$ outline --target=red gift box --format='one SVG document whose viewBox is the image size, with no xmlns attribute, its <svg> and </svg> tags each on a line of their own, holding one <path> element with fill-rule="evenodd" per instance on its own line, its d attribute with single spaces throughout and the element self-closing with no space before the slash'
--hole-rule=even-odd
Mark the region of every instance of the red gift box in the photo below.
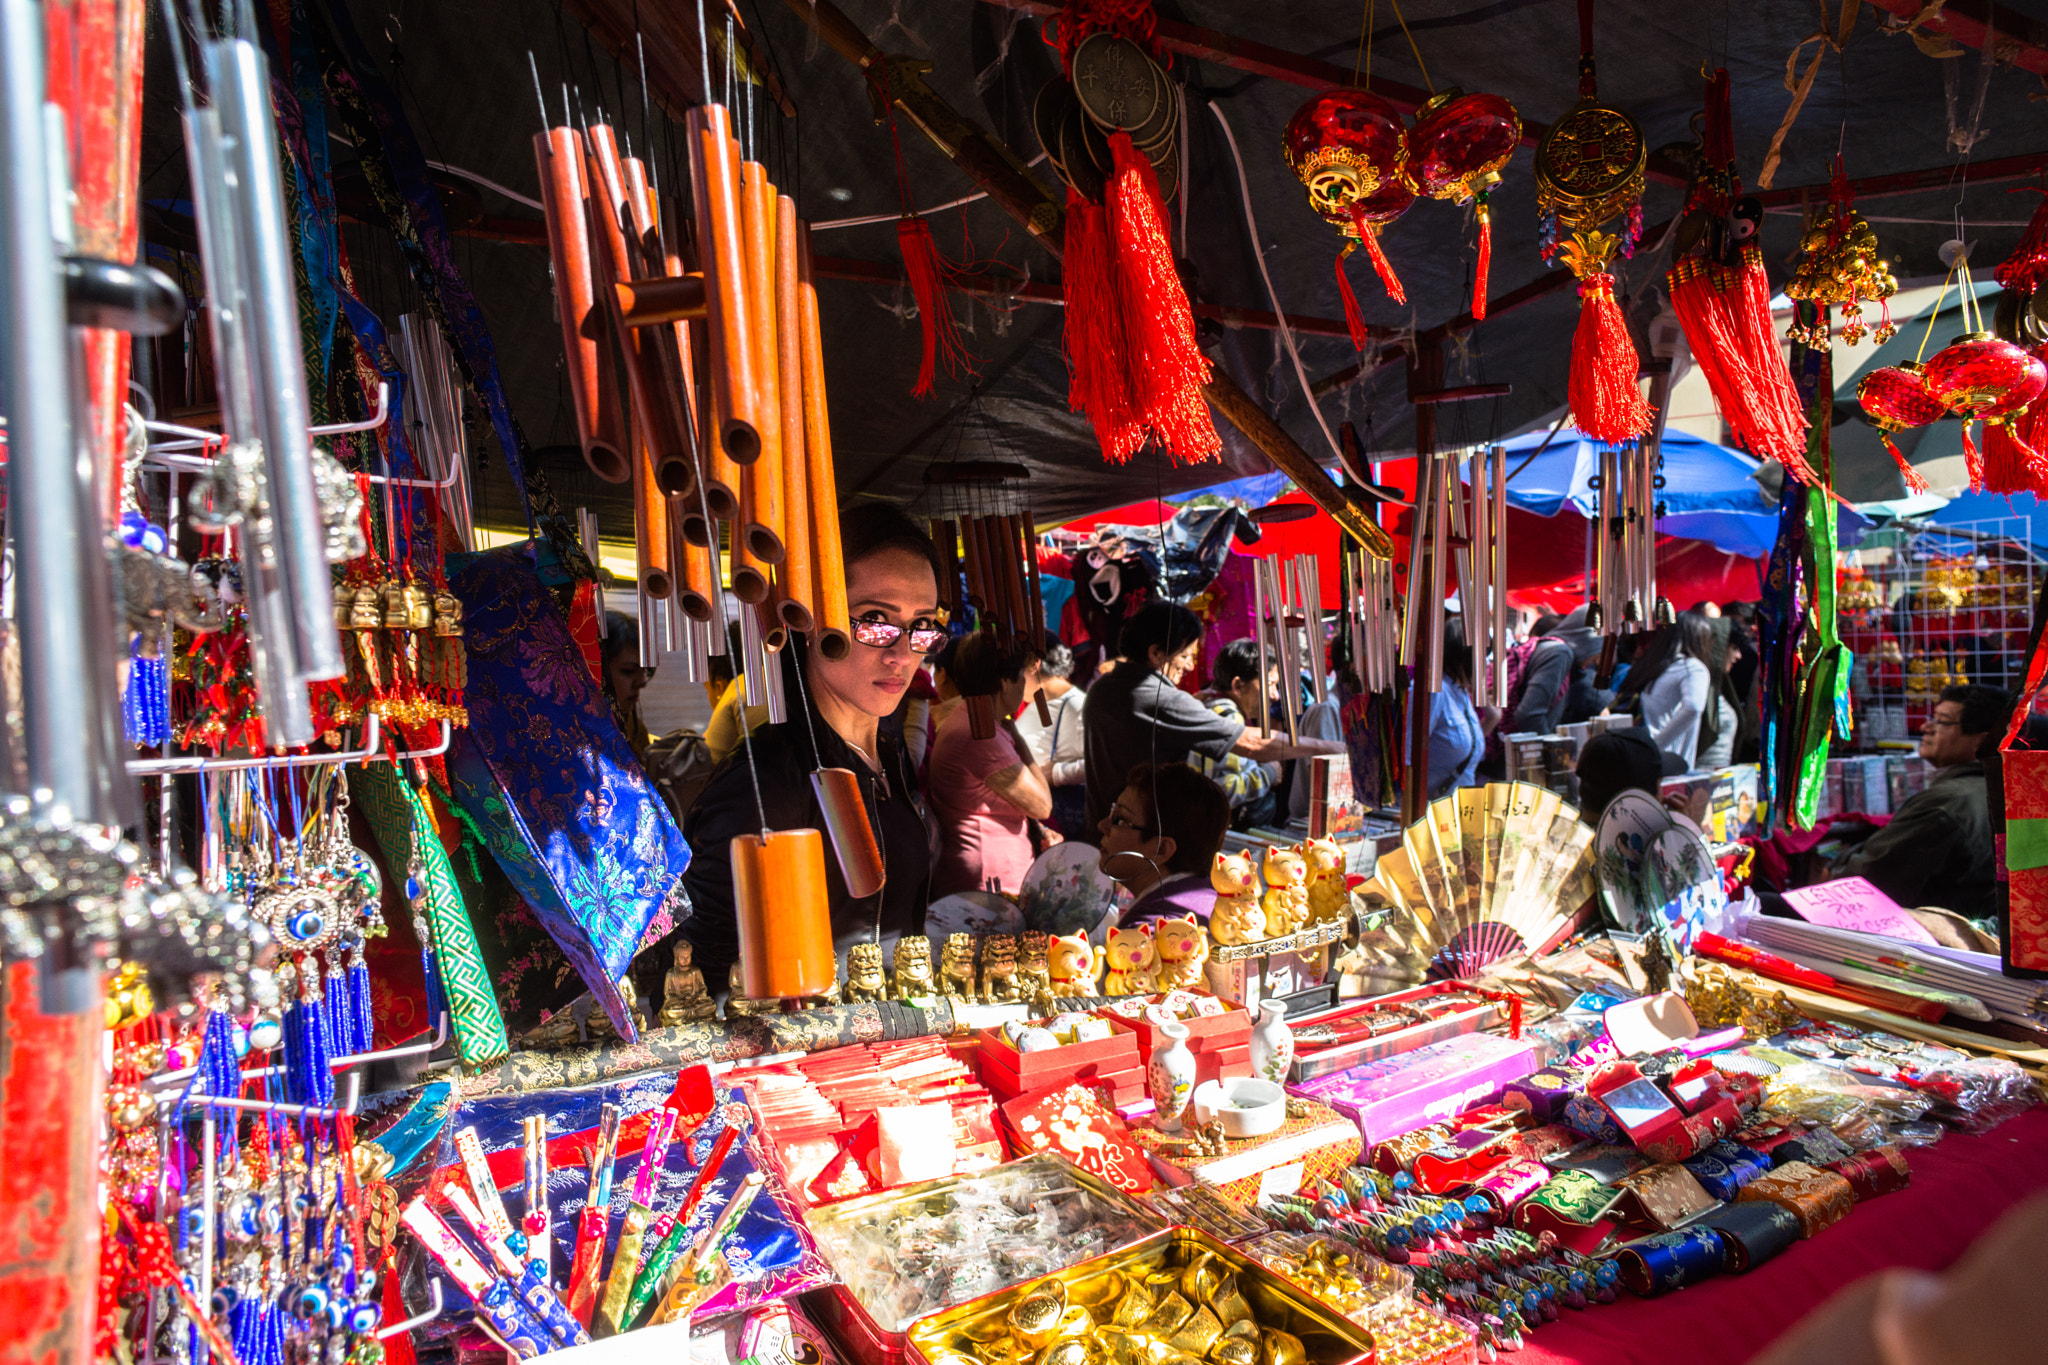
<svg viewBox="0 0 2048 1365">
<path fill-rule="evenodd" d="M 1095 1082 L 1101 1078 L 1144 1067 L 1136 1031 L 1122 1019 L 1110 1018 L 1113 1034 L 1107 1038 L 1068 1044 L 1033 1052 L 1021 1052 L 997 1029 L 978 1029 L 979 1048 L 977 1068 L 982 1081 L 991 1091 L 1010 1097 L 1072 1081 Z"/>
</svg>

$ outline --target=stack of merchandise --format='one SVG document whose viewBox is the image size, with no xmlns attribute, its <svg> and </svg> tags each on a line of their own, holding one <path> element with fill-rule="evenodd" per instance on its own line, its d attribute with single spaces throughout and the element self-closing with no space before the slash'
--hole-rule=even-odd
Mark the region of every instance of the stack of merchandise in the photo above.
<svg viewBox="0 0 2048 1365">
<path fill-rule="evenodd" d="M 994 1097 L 975 1080 L 972 1069 L 953 1055 L 941 1039 L 914 1039 L 888 1044 L 862 1045 L 813 1054 L 800 1061 L 746 1072 L 742 1080 L 759 1118 L 769 1153 L 793 1190 L 807 1203 L 829 1202 L 913 1182 L 986 1169 L 1003 1159 L 994 1128 Z"/>
</svg>

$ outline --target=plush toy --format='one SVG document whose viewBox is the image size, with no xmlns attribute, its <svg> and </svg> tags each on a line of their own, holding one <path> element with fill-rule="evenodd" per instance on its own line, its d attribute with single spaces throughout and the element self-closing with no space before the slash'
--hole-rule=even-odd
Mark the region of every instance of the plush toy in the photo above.
<svg viewBox="0 0 2048 1365">
<path fill-rule="evenodd" d="M 1098 992 L 1097 977 L 1100 965 L 1094 947 L 1084 933 L 1069 936 L 1047 935 L 1046 951 L 1051 995 L 1059 997 L 1093 996 Z"/>
<path fill-rule="evenodd" d="M 1295 932 L 1307 922 L 1309 910 L 1306 886 L 1307 865 L 1301 854 L 1292 848 L 1276 847 L 1266 851 L 1262 869 L 1267 888 L 1262 900 L 1268 937 L 1276 937 Z"/>
<path fill-rule="evenodd" d="M 1108 967 L 1103 986 L 1103 993 L 1110 996 L 1151 994 L 1155 964 L 1155 950 L 1151 925 L 1142 925 L 1131 929 L 1113 928 L 1109 930 L 1105 953 Z"/>
<path fill-rule="evenodd" d="M 1344 919 L 1349 907 L 1348 883 L 1344 869 L 1345 859 L 1343 851 L 1335 841 L 1327 839 L 1309 839 L 1297 847 L 1307 866 L 1307 895 L 1309 922 L 1317 924 Z"/>
<path fill-rule="evenodd" d="M 1218 944 L 1229 945 L 1255 942 L 1267 937 L 1265 915 L 1259 901 L 1258 876 L 1254 862 L 1248 854 L 1234 854 L 1218 851 L 1212 865 L 1211 880 L 1218 897 L 1209 922 L 1210 933 Z"/>
<path fill-rule="evenodd" d="M 1200 922 L 1191 915 L 1156 920 L 1152 927 L 1158 962 L 1155 972 L 1155 988 L 1160 991 L 1190 988 L 1200 985 L 1204 978 L 1203 967 L 1209 955 L 1209 936 Z"/>
</svg>

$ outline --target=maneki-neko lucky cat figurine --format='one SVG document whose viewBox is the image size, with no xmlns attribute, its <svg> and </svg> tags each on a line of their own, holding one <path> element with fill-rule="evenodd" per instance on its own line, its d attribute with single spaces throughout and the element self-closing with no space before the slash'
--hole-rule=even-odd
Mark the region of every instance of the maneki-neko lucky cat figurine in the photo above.
<svg viewBox="0 0 2048 1365">
<path fill-rule="evenodd" d="M 1141 925 L 1130 929 L 1110 928 L 1104 951 L 1107 964 L 1102 990 L 1108 996 L 1151 994 L 1156 957 L 1151 925 Z"/>
<path fill-rule="evenodd" d="M 1212 864 L 1211 879 L 1217 898 L 1209 923 L 1210 933 L 1219 945 L 1235 945 L 1257 942 L 1268 936 L 1264 909 L 1260 906 L 1258 873 L 1250 855 L 1218 851 Z"/>
<path fill-rule="evenodd" d="M 1152 924 L 1155 949 L 1158 959 L 1155 975 L 1154 990 L 1161 992 L 1195 987 L 1204 981 L 1204 967 L 1209 955 L 1209 936 L 1203 925 L 1192 915 L 1159 919 Z"/>
<path fill-rule="evenodd" d="M 1084 933 L 1068 936 L 1048 935 L 1046 947 L 1050 992 L 1054 997 L 1080 997 L 1096 995 L 1099 963 L 1094 946 Z"/>
<path fill-rule="evenodd" d="M 1345 854 L 1334 840 L 1324 838 L 1306 840 L 1297 848 L 1307 867 L 1307 896 L 1309 923 L 1316 924 L 1344 919 L 1349 907 L 1349 888 L 1345 870 Z"/>
<path fill-rule="evenodd" d="M 1268 937 L 1277 937 L 1295 932 L 1308 922 L 1307 864 L 1301 853 L 1291 848 L 1269 848 L 1264 857 L 1262 869 L 1267 888 L 1262 900 Z"/>
</svg>

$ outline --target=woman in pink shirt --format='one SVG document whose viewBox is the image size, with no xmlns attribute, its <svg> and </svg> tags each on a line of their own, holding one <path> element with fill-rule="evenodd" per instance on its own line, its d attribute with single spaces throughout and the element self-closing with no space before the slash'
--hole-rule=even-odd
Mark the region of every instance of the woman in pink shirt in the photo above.
<svg viewBox="0 0 2048 1365">
<path fill-rule="evenodd" d="M 1033 859 L 1029 821 L 1049 819 L 1052 809 L 1050 780 L 1010 721 L 1023 701 L 1024 673 L 1033 656 L 1025 645 L 1005 650 L 990 633 L 982 632 L 961 639 L 949 673 L 964 700 L 940 725 L 930 755 L 928 795 L 938 828 L 939 849 L 932 887 L 932 897 L 990 888 L 1015 896 Z M 992 709 L 998 721 L 992 737 L 977 740 L 972 733 L 972 712 L 979 707 Z"/>
</svg>

